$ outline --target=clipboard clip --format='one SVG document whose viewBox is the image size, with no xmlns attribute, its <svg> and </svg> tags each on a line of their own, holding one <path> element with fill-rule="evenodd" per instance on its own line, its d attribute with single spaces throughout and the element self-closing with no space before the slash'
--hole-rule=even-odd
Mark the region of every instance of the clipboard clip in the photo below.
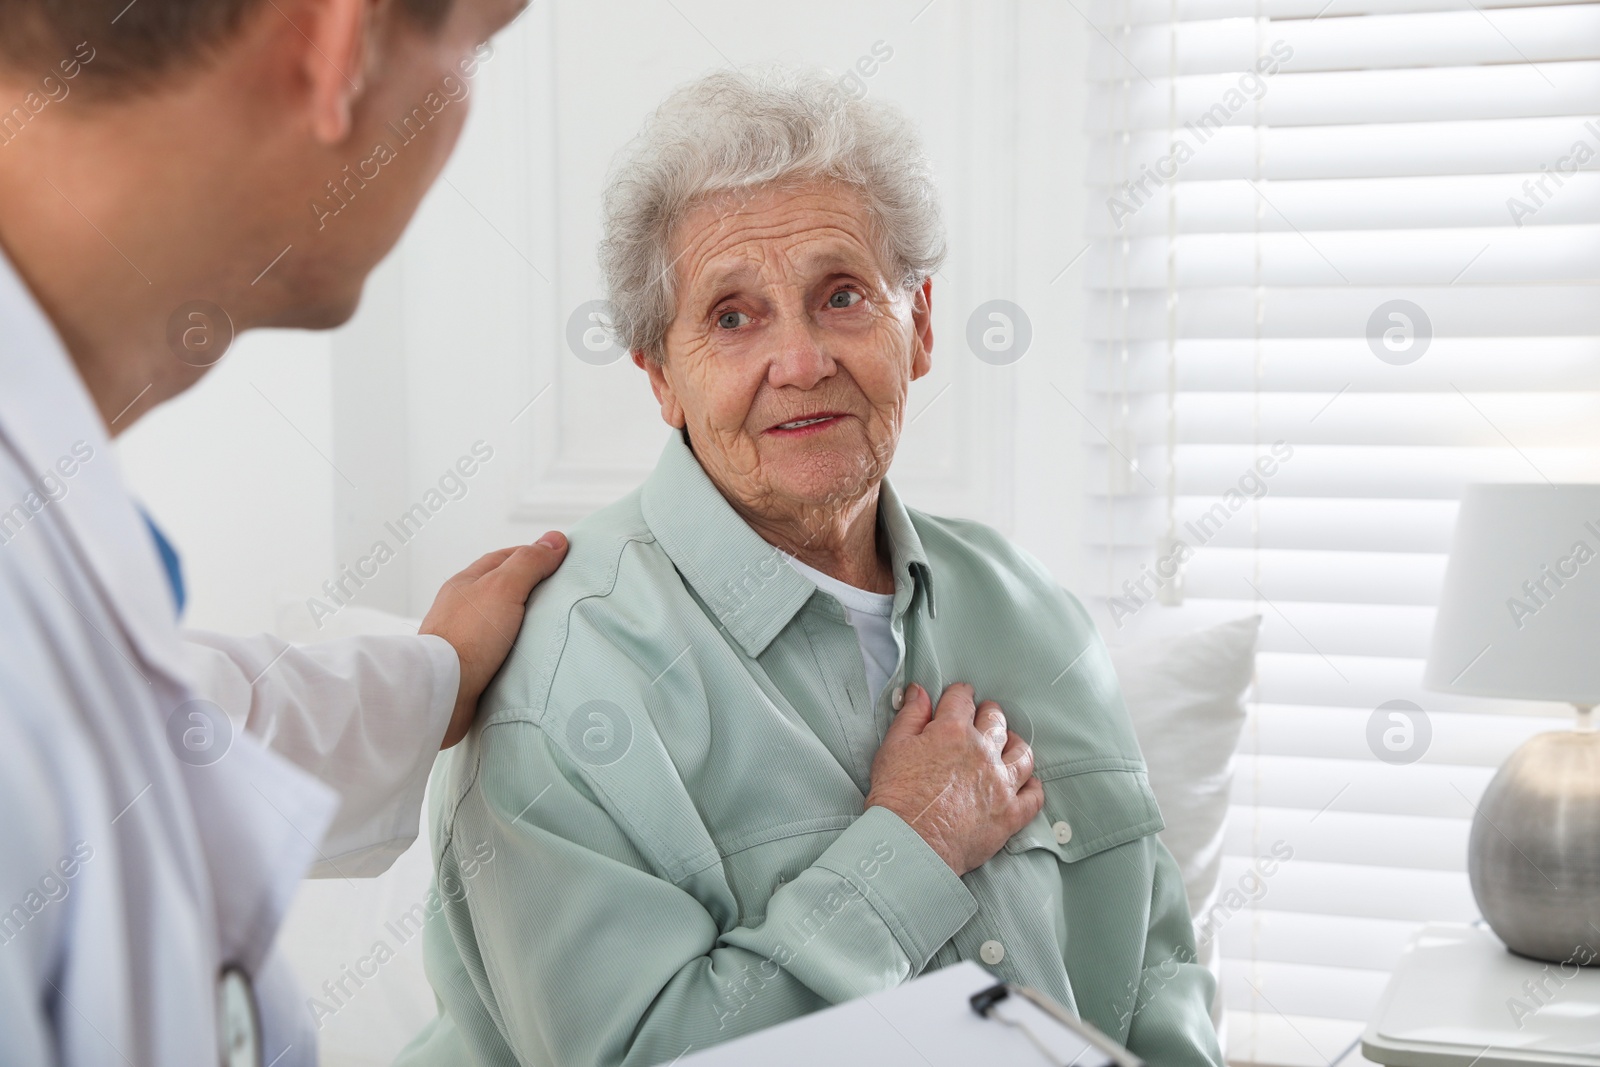
<svg viewBox="0 0 1600 1067">
<path fill-rule="evenodd" d="M 1117 1067 L 1145 1067 L 1145 1063 L 1087 1022 L 1075 1016 L 1051 998 L 1029 987 L 1002 982 L 980 991 L 969 998 L 969 1004 L 977 1015 L 1021 1030 L 1048 1058 L 1056 1055 L 1025 1023 L 997 1014 L 995 1008 L 1009 997 L 1014 995 L 1027 1001 L 1048 1015 L 1066 1029 L 1102 1053 Z"/>
</svg>

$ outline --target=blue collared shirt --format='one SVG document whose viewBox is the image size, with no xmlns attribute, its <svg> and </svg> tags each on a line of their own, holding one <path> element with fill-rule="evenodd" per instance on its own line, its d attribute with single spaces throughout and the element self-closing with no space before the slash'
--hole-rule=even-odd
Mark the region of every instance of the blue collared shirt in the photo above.
<svg viewBox="0 0 1600 1067">
<path fill-rule="evenodd" d="M 147 512 L 140 508 L 140 513 L 151 535 L 158 556 L 162 564 L 175 605 L 175 614 L 181 617 L 186 601 L 186 590 L 183 577 L 180 558 L 175 548 Z"/>
</svg>

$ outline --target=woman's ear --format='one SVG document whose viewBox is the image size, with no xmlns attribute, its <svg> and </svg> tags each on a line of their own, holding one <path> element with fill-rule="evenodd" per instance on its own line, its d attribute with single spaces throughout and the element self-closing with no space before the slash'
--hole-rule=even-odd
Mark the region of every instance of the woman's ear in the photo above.
<svg viewBox="0 0 1600 1067">
<path fill-rule="evenodd" d="M 636 366 L 644 370 L 649 378 L 652 390 L 658 402 L 663 420 L 670 426 L 677 429 L 683 429 L 686 423 L 682 406 L 679 402 L 672 384 L 665 371 L 664 361 L 659 362 L 649 357 L 643 350 L 637 349 L 631 351 L 631 357 Z"/>
<path fill-rule="evenodd" d="M 932 326 L 931 305 L 932 278 L 928 277 L 913 296 L 913 312 L 914 350 L 911 376 L 913 381 L 922 377 L 931 369 L 931 353 L 934 338 Z"/>
</svg>

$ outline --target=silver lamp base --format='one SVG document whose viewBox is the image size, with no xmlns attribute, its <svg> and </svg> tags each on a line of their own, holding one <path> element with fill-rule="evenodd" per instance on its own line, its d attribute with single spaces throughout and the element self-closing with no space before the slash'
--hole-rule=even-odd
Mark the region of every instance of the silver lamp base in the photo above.
<svg viewBox="0 0 1600 1067">
<path fill-rule="evenodd" d="M 1487 923 L 1512 952 L 1541 960 L 1582 965 L 1600 965 L 1600 734 L 1592 728 L 1591 708 L 1579 708 L 1577 729 L 1534 736 L 1510 756 L 1495 775 L 1478 806 L 1469 839 L 1468 868 L 1473 893 Z"/>
</svg>

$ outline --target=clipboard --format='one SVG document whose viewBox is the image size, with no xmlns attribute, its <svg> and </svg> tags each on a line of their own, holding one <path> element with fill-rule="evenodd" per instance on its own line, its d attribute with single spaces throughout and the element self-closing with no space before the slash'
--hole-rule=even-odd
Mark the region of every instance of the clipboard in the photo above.
<svg viewBox="0 0 1600 1067">
<path fill-rule="evenodd" d="M 836 1005 L 702 1051 L 690 1049 L 675 1062 L 677 1067 L 813 1067 L 818 1063 L 833 1067 L 983 1067 L 1001 1063 L 1016 1067 L 1141 1067 L 1142 1061 L 1050 999 L 1028 988 L 1006 984 L 972 961 L 964 961 L 886 991 Z"/>
</svg>

